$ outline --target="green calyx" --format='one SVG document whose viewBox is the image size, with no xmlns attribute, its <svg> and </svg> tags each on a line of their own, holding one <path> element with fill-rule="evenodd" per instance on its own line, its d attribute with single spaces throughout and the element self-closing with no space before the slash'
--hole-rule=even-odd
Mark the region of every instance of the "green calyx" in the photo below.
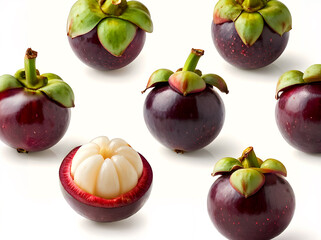
<svg viewBox="0 0 321 240">
<path fill-rule="evenodd" d="M 97 27 L 97 32 L 99 40 L 106 50 L 115 56 L 121 56 L 128 46 L 131 43 L 135 36 L 138 28 L 150 33 L 153 31 L 153 24 L 148 9 L 141 3 L 137 1 L 115 0 L 78 0 L 73 6 L 69 14 L 67 26 L 67 33 L 69 37 L 74 38 L 85 34 Z"/>
<path fill-rule="evenodd" d="M 259 191 L 264 184 L 265 180 L 264 174 L 278 174 L 287 177 L 287 172 L 285 166 L 279 161 L 275 159 L 268 159 L 264 161 L 256 157 L 254 152 L 253 147 L 249 147 L 244 150 L 242 155 L 239 159 L 228 157 L 224 158 L 218 161 L 215 165 L 212 175 L 213 176 L 225 174 L 230 174 L 230 183 L 233 188 L 242 195 L 246 198 L 249 197 Z"/>
<path fill-rule="evenodd" d="M 204 53 L 204 51 L 199 49 L 192 49 L 190 54 L 187 59 L 183 68 L 178 69 L 175 73 L 173 71 L 166 69 L 160 69 L 155 71 L 150 77 L 146 87 L 142 94 L 148 89 L 162 83 L 167 83 L 175 90 L 185 96 L 188 94 L 200 92 L 204 90 L 207 85 L 212 86 L 218 88 L 221 92 L 228 93 L 228 89 L 225 81 L 219 76 L 215 74 L 208 74 L 202 75 L 201 71 L 196 68 L 198 62 L 200 58 Z"/>
<path fill-rule="evenodd" d="M 235 22 L 235 27 L 244 44 L 248 46 L 252 46 L 262 33 L 265 23 L 272 29 L 281 36 L 286 32 L 290 31 L 292 27 L 292 17 L 287 7 L 282 3 L 276 0 L 219 0 L 214 9 L 214 15 L 213 20 L 215 24 L 222 24 L 226 22 Z"/>
<path fill-rule="evenodd" d="M 310 84 L 312 83 L 321 82 L 321 64 L 314 64 L 307 68 L 304 73 L 300 71 L 296 70 L 291 70 L 287 72 L 286 72 L 279 78 L 276 89 L 276 94 L 275 96 L 277 100 L 280 96 L 280 93 L 285 91 L 289 88 L 296 85 Z"/>
<path fill-rule="evenodd" d="M 27 49 L 24 62 L 25 68 L 17 71 L 14 76 L 8 74 L 0 76 L 0 92 L 2 92 L 10 89 L 23 88 L 36 93 L 41 93 L 45 94 L 48 98 L 54 101 L 58 104 L 62 106 L 67 108 L 74 107 L 74 95 L 72 90 L 69 85 L 62 80 L 58 75 L 50 73 L 40 75 L 39 71 L 36 68 L 36 61 L 37 53 L 30 48 Z"/>
</svg>

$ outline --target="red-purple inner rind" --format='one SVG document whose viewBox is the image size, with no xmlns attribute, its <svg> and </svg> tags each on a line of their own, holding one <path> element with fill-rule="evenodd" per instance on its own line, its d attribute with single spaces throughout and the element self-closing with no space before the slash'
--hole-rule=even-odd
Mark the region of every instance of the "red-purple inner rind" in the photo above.
<svg viewBox="0 0 321 240">
<path fill-rule="evenodd" d="M 74 156 L 80 147 L 80 145 L 71 151 L 64 159 L 60 167 L 59 171 L 59 175 L 60 181 L 63 187 L 67 192 L 71 196 L 80 202 L 94 207 L 109 208 L 122 207 L 127 205 L 132 204 L 139 200 L 150 188 L 152 183 L 153 177 L 153 173 L 151 167 L 145 158 L 140 154 L 143 164 L 143 171 L 141 176 L 138 181 L 137 185 L 130 191 L 119 196 L 115 198 L 109 199 L 102 198 L 88 193 L 81 189 L 75 184 L 73 179 L 71 175 L 71 166 L 72 160 Z"/>
</svg>

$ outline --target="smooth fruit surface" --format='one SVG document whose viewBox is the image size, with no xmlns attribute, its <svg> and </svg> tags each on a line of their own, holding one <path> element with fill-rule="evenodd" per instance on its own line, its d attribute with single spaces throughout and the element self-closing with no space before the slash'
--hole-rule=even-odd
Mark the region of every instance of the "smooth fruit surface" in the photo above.
<svg viewBox="0 0 321 240">
<path fill-rule="evenodd" d="M 60 106 L 56 103 L 48 99 L 44 94 L 22 89 L 11 89 L 0 93 L 0 137 L 2 141 L 19 151 L 40 151 L 49 148 L 58 142 L 64 135 L 69 125 L 70 119 L 70 109 Z"/>
<path fill-rule="evenodd" d="M 180 151 L 191 151 L 203 148 L 215 139 L 221 130 L 224 122 L 225 112 L 224 105 L 220 97 L 212 88 L 207 86 L 204 91 L 184 96 L 171 88 L 170 86 L 159 86 L 152 90 L 148 95 L 145 101 L 144 108 L 144 119 L 149 130 L 156 139 L 169 148 Z"/>
<path fill-rule="evenodd" d="M 276 114 L 276 121 L 279 129 L 282 135 L 289 144 L 298 149 L 305 152 L 317 153 L 321 153 L 321 84 L 319 83 L 293 86 L 282 93 L 277 103 L 275 112 Z"/>
<path fill-rule="evenodd" d="M 141 176 L 138 181 L 137 185 L 130 191 L 117 197 L 109 199 L 98 197 L 83 190 L 76 185 L 71 174 L 72 159 L 80 147 L 77 147 L 70 152 L 65 158 L 60 166 L 59 175 L 63 196 L 72 208 L 81 215 L 91 220 L 99 222 L 105 222 L 118 221 L 129 217 L 137 212 L 144 204 L 150 195 L 153 176 L 152 170 L 146 159 L 141 155 L 140 155 L 143 165 L 143 171 Z"/>
<path fill-rule="evenodd" d="M 251 47 L 244 44 L 236 31 L 234 22 L 227 22 L 222 24 L 216 24 L 212 23 L 212 30 L 211 28 L 213 42 L 220 55 L 228 62 L 233 65 L 240 68 L 249 69 L 254 69 L 263 67 L 268 65 L 275 61 L 283 52 L 287 45 L 289 37 L 289 32 L 286 32 L 281 36 L 272 30 L 265 24 L 262 33 L 255 43 Z"/>
<path fill-rule="evenodd" d="M 140 53 L 144 45 L 146 37 L 146 33 L 142 29 L 138 28 L 135 36 L 133 40 L 129 45 L 122 55 L 117 57 L 108 52 L 103 46 L 99 40 L 97 33 L 97 28 L 95 28 L 87 33 L 83 35 L 74 38 L 68 37 L 70 45 L 74 52 L 79 58 L 83 62 L 89 66 L 96 69 L 101 70 L 112 70 L 120 68 L 125 66 L 132 62 Z"/>
<path fill-rule="evenodd" d="M 265 183 L 259 191 L 250 197 L 246 198 L 237 192 L 230 184 L 230 175 L 223 175 L 214 182 L 210 189 L 208 196 L 207 203 L 209 215 L 213 223 L 220 232 L 222 234 L 229 239 L 242 240 L 260 240 L 271 239 L 281 233 L 288 225 L 293 217 L 295 206 L 294 194 L 292 189 L 288 182 L 283 177 L 273 174 L 265 174 Z"/>
</svg>

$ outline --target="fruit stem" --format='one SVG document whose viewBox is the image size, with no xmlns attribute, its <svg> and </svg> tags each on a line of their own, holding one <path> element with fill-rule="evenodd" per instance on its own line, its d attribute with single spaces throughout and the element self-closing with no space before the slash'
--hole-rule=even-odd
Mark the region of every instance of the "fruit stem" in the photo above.
<svg viewBox="0 0 321 240">
<path fill-rule="evenodd" d="M 25 59 L 24 58 L 25 74 L 26 81 L 25 85 L 27 85 L 27 87 L 37 85 L 37 81 L 36 62 L 37 52 L 32 50 L 31 48 L 28 48 L 26 52 Z"/>
<path fill-rule="evenodd" d="M 25 79 L 21 79 L 24 81 L 22 83 L 28 88 L 33 90 L 42 87 L 47 84 L 47 78 L 39 75 L 38 76 L 39 72 L 36 68 L 36 64 L 37 52 L 32 50 L 31 48 L 28 48 L 24 59 L 24 64 L 25 70 L 24 68 L 25 74 Z"/>
<path fill-rule="evenodd" d="M 125 0 L 98 0 L 98 2 L 100 6 L 101 9 L 105 14 L 110 15 L 118 16 L 122 14 L 123 12 L 127 7 L 127 1 Z"/>
<path fill-rule="evenodd" d="M 190 71 L 194 72 L 199 61 L 200 57 L 204 55 L 204 50 L 198 49 L 192 49 L 190 54 L 187 59 L 183 68 L 182 71 Z"/>
<path fill-rule="evenodd" d="M 266 6 L 267 0 L 244 0 L 243 2 L 242 0 L 242 5 L 243 9 L 247 12 L 255 12 L 261 9 Z"/>
<path fill-rule="evenodd" d="M 248 147 L 243 151 L 242 155 L 239 159 L 241 162 L 244 168 L 259 168 L 260 166 L 260 165 L 253 149 L 253 147 Z"/>
</svg>

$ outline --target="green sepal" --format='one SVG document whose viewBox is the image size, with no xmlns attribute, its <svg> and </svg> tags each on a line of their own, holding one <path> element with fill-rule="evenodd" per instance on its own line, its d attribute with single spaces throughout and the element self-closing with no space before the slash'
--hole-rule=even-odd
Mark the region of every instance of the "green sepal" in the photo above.
<svg viewBox="0 0 321 240">
<path fill-rule="evenodd" d="M 242 166 L 241 162 L 238 159 L 229 157 L 228 157 L 221 159 L 215 164 L 214 169 L 212 175 L 213 176 L 214 176 L 225 173 L 230 172 L 234 170 L 240 169 L 244 167 Z"/>
<path fill-rule="evenodd" d="M 202 76 L 202 78 L 205 82 L 205 83 L 215 87 L 219 89 L 222 92 L 228 94 L 229 92 L 227 85 L 223 78 L 222 79 L 219 75 L 213 74 L 206 74 Z"/>
<path fill-rule="evenodd" d="M 242 2 L 242 6 L 245 11 L 250 12 L 255 12 L 262 8 L 266 5 L 266 0 L 245 0 Z"/>
<path fill-rule="evenodd" d="M 68 35 L 72 38 L 85 34 L 89 32 L 103 19 L 107 17 L 107 15 L 106 14 L 102 12 L 98 3 L 96 0 L 78 0 L 72 7 L 69 14 L 67 24 L 67 31 Z"/>
<path fill-rule="evenodd" d="M 267 2 L 266 6 L 258 11 L 263 17 L 268 26 L 281 36 L 286 32 L 290 31 L 292 28 L 292 19 L 291 14 L 287 7 L 282 3 L 276 0 L 272 0 L 268 2 Z"/>
<path fill-rule="evenodd" d="M 143 30 L 149 33 L 153 32 L 153 25 L 149 12 L 144 9 L 142 9 L 142 6 L 137 7 L 137 3 L 132 4 L 131 5 L 129 1 L 127 7 L 120 16 L 116 16 L 121 19 L 126 20 L 134 24 Z"/>
<path fill-rule="evenodd" d="M 51 73 L 44 73 L 46 74 L 42 74 L 42 76 L 47 78 L 49 80 L 56 79 L 60 79 L 61 80 L 63 79 L 59 76 L 55 74 Z"/>
<path fill-rule="evenodd" d="M 131 23 L 117 18 L 106 18 L 100 22 L 97 28 L 97 32 L 99 40 L 106 50 L 115 56 L 121 56 L 128 46 L 133 40 L 135 36 L 137 31 L 137 27 Z"/>
<path fill-rule="evenodd" d="M 219 0 L 215 6 L 214 11 L 213 18 L 213 22 L 216 24 L 221 24 L 227 22 L 235 21 L 240 15 L 242 13 L 243 9 L 240 4 L 239 4 L 234 0 Z"/>
<path fill-rule="evenodd" d="M 146 88 L 141 92 L 143 93 L 148 89 L 155 86 L 157 84 L 163 82 L 168 82 L 169 77 L 173 74 L 173 71 L 166 69 L 159 69 L 154 72 L 153 72 L 148 81 Z"/>
<path fill-rule="evenodd" d="M 304 81 L 308 83 L 317 82 L 321 82 L 321 64 L 315 64 L 311 66 L 304 72 L 304 73 L 303 77 Z"/>
<path fill-rule="evenodd" d="M 69 85 L 61 79 L 57 79 L 53 78 L 55 79 L 48 79 L 48 84 L 38 89 L 38 91 L 42 92 L 50 98 L 50 99 L 67 108 L 74 107 L 74 95 L 73 91 Z M 48 77 L 49 76 L 53 76 L 56 74 L 47 74 Z M 46 74 L 42 74 L 45 75 L 47 75 Z"/>
<path fill-rule="evenodd" d="M 0 92 L 2 92 L 10 89 L 23 88 L 23 86 L 16 78 L 11 75 L 7 74 L 0 76 Z"/>
<path fill-rule="evenodd" d="M 264 21 L 262 17 L 259 13 L 255 12 L 256 13 L 251 13 L 243 12 L 238 18 L 235 22 L 235 27 L 237 32 L 244 44 L 248 46 L 252 46 L 260 36 L 262 33 L 264 26 Z"/>
<path fill-rule="evenodd" d="M 292 86 L 305 83 L 303 79 L 303 73 L 300 71 L 294 70 L 292 70 L 285 73 L 279 78 L 276 89 L 276 94 L 275 96 L 277 100 L 279 97 L 280 92 L 291 86 Z"/>
<path fill-rule="evenodd" d="M 285 177 L 287 176 L 287 171 L 284 165 L 279 161 L 275 159 L 267 159 L 261 164 L 260 168 L 256 169 L 257 170 L 263 173 L 275 173 L 280 174 Z"/>
<path fill-rule="evenodd" d="M 206 87 L 206 84 L 204 80 L 197 74 L 193 72 L 189 71 L 179 71 L 181 72 L 176 72 L 170 76 L 168 81 L 171 87 L 173 88 L 177 91 L 181 93 L 185 96 L 190 93 L 194 93 L 203 91 Z"/>
<path fill-rule="evenodd" d="M 136 1 L 128 1 L 127 3 L 127 7 L 139 9 L 143 11 L 150 16 L 150 13 L 148 9 L 145 5 L 140 2 Z"/>
<path fill-rule="evenodd" d="M 242 195 L 246 198 L 247 198 L 254 194 L 261 189 L 265 182 L 265 175 L 260 172 L 254 169 L 248 168 L 250 169 L 240 169 L 232 173 L 230 177 L 230 183 L 233 188 Z"/>
</svg>

